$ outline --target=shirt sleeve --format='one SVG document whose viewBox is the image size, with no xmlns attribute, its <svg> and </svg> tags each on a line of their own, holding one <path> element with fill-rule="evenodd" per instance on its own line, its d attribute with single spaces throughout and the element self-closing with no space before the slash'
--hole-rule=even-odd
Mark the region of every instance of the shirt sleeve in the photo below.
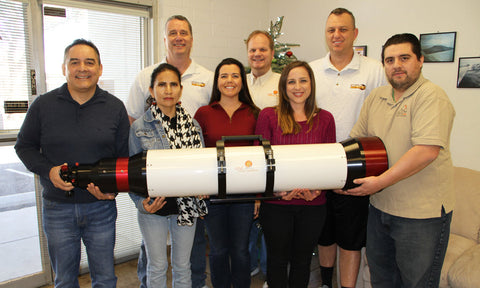
<svg viewBox="0 0 480 288">
<path fill-rule="evenodd" d="M 194 120 L 196 120 L 200 126 L 202 130 L 202 132 L 204 135 L 206 130 L 205 119 L 204 115 L 205 115 L 203 106 L 202 108 L 201 106 L 196 112 L 194 116 Z"/>
<path fill-rule="evenodd" d="M 368 124 L 367 126 L 368 120 L 368 109 L 369 111 L 368 105 L 369 101 L 374 97 L 374 92 L 372 91 L 363 104 L 358 118 L 351 131 L 349 135 L 349 136 L 353 138 L 362 137 L 366 137 L 368 133 L 367 132 Z"/>
<path fill-rule="evenodd" d="M 206 85 L 205 90 L 207 91 L 208 99 L 207 103 L 208 102 L 210 101 L 213 88 L 214 76 L 213 72 L 209 71 L 209 76 L 207 82 L 206 80 Z"/>
<path fill-rule="evenodd" d="M 26 115 L 24 122 L 18 134 L 15 149 L 18 156 L 28 170 L 46 179 L 49 179 L 49 172 L 54 165 L 41 153 L 41 123 L 39 115 L 40 104 L 39 104 L 41 97 L 38 97 L 32 104 Z"/>
<path fill-rule="evenodd" d="M 129 95 L 126 104 L 126 108 L 129 116 L 135 119 L 137 119 L 141 117 L 145 111 L 146 105 L 146 99 L 150 96 L 148 88 L 150 84 L 146 82 L 143 69 L 136 77 L 134 82 L 130 88 Z"/>
<path fill-rule="evenodd" d="M 442 89 L 435 87 L 422 87 L 419 93 L 423 93 L 422 97 L 418 97 L 417 101 L 412 109 L 412 127 L 411 136 L 413 145 L 432 145 L 439 146 L 443 148 L 447 147 L 449 142 L 450 132 L 453 126 L 453 121 L 455 114 L 453 107 L 446 94 Z"/>
<path fill-rule="evenodd" d="M 130 157 L 135 155 L 143 151 L 142 144 L 141 146 L 141 142 L 139 139 L 136 135 L 135 130 L 136 132 L 136 127 L 135 122 L 138 121 L 143 121 L 141 120 L 136 120 L 132 125 L 130 128 L 129 132 L 128 147 L 129 151 L 129 155 Z"/>
<path fill-rule="evenodd" d="M 325 143 L 335 143 L 336 141 L 336 131 L 335 122 L 333 116 L 334 115 L 329 114 L 329 119 L 325 132 Z"/>
<path fill-rule="evenodd" d="M 255 133 L 257 135 L 262 135 L 262 137 L 270 141 L 272 140 L 273 136 L 273 128 L 271 124 L 271 117 L 269 117 L 271 113 L 270 109 L 271 111 L 272 109 L 274 114 L 276 112 L 271 108 L 267 108 L 262 110 L 259 114 L 256 124 Z"/>
<path fill-rule="evenodd" d="M 136 194 L 132 192 L 130 192 L 128 193 L 132 201 L 134 202 L 135 206 L 139 211 L 140 212 L 144 214 L 151 214 L 147 211 L 146 211 L 143 205 L 143 200 L 146 199 L 146 198 Z"/>
<path fill-rule="evenodd" d="M 199 134 L 200 135 L 202 147 L 205 147 L 205 143 L 202 131 L 202 129 L 199 123 L 194 119 L 193 118 L 193 122 L 195 126 L 195 128 Z"/>
<path fill-rule="evenodd" d="M 122 108 L 120 109 L 120 113 L 117 133 L 116 140 L 117 157 L 128 157 L 129 155 L 128 140 L 129 142 L 129 131 L 130 126 L 128 116 L 125 108 L 122 104 Z"/>
</svg>

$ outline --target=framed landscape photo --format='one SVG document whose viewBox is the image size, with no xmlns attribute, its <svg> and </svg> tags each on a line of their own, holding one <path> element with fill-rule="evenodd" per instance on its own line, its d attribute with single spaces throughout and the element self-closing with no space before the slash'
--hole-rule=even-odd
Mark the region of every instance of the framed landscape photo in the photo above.
<svg viewBox="0 0 480 288">
<path fill-rule="evenodd" d="M 460 57 L 459 60 L 458 72 L 457 81 L 457 88 L 480 88 L 480 57 Z"/>
<path fill-rule="evenodd" d="M 367 56 L 367 46 L 365 45 L 363 46 L 354 46 L 354 49 L 355 53 L 356 53 L 363 56 Z"/>
<path fill-rule="evenodd" d="M 456 37 L 456 32 L 446 32 L 444 33 L 436 33 L 420 34 L 420 40 L 422 51 L 424 58 L 424 62 L 454 62 L 455 47 Z"/>
</svg>

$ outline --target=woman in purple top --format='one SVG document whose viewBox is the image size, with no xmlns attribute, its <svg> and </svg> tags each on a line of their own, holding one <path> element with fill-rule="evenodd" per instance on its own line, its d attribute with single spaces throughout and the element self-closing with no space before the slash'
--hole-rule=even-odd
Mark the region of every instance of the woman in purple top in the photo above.
<svg viewBox="0 0 480 288">
<path fill-rule="evenodd" d="M 263 230 L 267 247 L 267 282 L 269 287 L 307 287 L 309 280 L 311 257 L 323 226 L 326 213 L 325 205 L 326 200 L 324 191 L 304 189 L 296 189 L 288 192 L 282 192 L 282 199 L 274 201 L 265 201 L 260 208 L 260 220 Z M 327 143 L 334 143 L 336 138 L 334 118 L 328 111 L 317 108 L 315 97 L 315 83 L 313 73 L 307 62 L 297 61 L 286 66 L 281 75 L 279 83 L 279 104 L 275 107 L 266 108 L 260 112 L 257 122 L 255 133 L 261 135 L 270 141 L 272 145 Z"/>
</svg>

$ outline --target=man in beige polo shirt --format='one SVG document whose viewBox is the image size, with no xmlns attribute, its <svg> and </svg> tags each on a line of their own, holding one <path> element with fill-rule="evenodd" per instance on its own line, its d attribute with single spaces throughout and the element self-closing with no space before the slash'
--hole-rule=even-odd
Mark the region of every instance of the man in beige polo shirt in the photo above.
<svg viewBox="0 0 480 288">
<path fill-rule="evenodd" d="M 350 195 L 370 195 L 370 206 L 367 230 L 367 259 L 370 267 L 372 287 L 438 287 L 442 265 L 447 247 L 454 200 L 452 165 L 449 148 L 450 137 L 455 111 L 447 95 L 440 87 L 425 79 L 422 75 L 423 58 L 418 38 L 411 34 L 400 34 L 392 36 L 383 46 L 382 57 L 387 78 L 390 84 L 373 90 L 364 103 L 358 120 L 350 134 L 351 137 L 378 136 L 383 140 L 387 150 L 389 162 L 389 169 L 379 176 L 353 180 L 361 186 L 345 191 L 336 191 Z"/>
</svg>

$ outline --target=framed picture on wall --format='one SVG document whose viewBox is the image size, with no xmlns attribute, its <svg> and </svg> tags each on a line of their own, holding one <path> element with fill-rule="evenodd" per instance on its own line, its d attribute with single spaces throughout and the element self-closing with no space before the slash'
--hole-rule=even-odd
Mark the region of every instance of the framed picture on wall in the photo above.
<svg viewBox="0 0 480 288">
<path fill-rule="evenodd" d="M 424 57 L 424 62 L 454 62 L 455 47 L 456 37 L 456 32 L 447 32 L 443 33 L 436 33 L 420 34 L 420 41 L 422 49 L 422 53 Z"/>
<path fill-rule="evenodd" d="M 457 83 L 457 88 L 480 88 L 480 57 L 460 57 L 459 60 L 458 70 Z"/>
<path fill-rule="evenodd" d="M 355 53 L 356 53 L 363 56 L 367 56 L 367 46 L 365 45 L 363 46 L 353 46 L 354 48 Z"/>
</svg>

